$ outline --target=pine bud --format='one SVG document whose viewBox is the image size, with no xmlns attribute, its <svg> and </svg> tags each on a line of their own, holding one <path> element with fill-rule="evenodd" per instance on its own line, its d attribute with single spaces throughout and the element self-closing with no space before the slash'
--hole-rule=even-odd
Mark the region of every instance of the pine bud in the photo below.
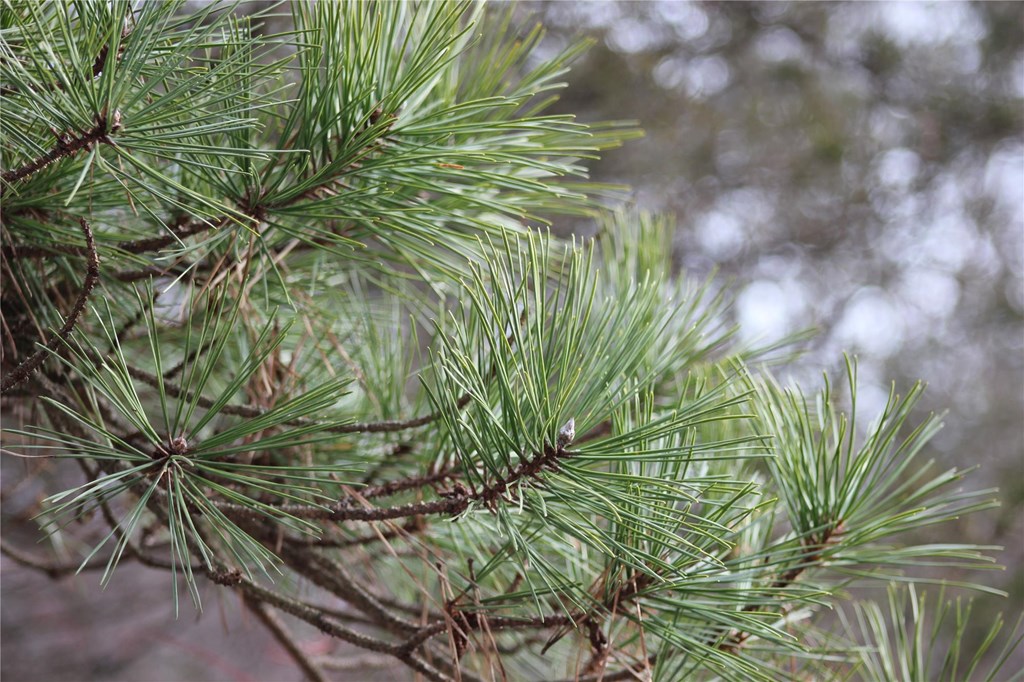
<svg viewBox="0 0 1024 682">
<path fill-rule="evenodd" d="M 575 423 L 574 418 L 570 418 L 559 430 L 557 438 L 557 446 L 558 450 L 561 450 L 573 441 L 575 437 Z"/>
</svg>

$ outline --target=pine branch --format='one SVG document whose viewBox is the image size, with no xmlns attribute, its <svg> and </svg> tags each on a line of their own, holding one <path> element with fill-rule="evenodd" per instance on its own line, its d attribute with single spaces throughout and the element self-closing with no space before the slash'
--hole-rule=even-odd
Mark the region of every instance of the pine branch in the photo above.
<svg viewBox="0 0 1024 682">
<path fill-rule="evenodd" d="M 826 390 L 815 397 L 777 387 L 767 369 L 742 367 L 754 354 L 733 344 L 726 289 L 677 278 L 671 257 L 674 221 L 625 210 L 599 220 L 598 237 L 582 249 L 528 227 L 561 215 L 592 215 L 599 204 L 581 179 L 589 159 L 632 133 L 544 113 L 578 49 L 534 61 L 542 29 L 523 29 L 514 10 L 463 3 L 294 3 L 290 26 L 276 34 L 233 6 L 116 2 L 7 12 L 0 79 L 14 91 L 3 121 L 3 155 L 21 165 L 1 172 L 4 277 L 16 278 L 4 301 L 4 351 L 14 357 L 34 324 L 43 347 L 0 380 L 4 398 L 27 422 L 4 447 L 77 460 L 86 480 L 44 500 L 44 527 L 74 534 L 74 520 L 99 510 L 106 538 L 91 545 L 87 571 L 102 557 L 104 585 L 122 557 L 173 573 L 175 593 L 184 583 L 198 609 L 202 577 L 239 594 L 309 679 L 322 680 L 326 666 L 300 648 L 282 613 L 432 680 L 530 679 L 552 645 L 553 666 L 575 665 L 577 682 L 683 677 L 769 681 L 784 676 L 829 677 L 843 654 L 869 678 L 929 656 L 905 642 L 926 640 L 867 608 L 856 612 L 873 651 L 838 642 L 830 652 L 816 646 L 813 611 L 838 606 L 842 597 L 807 581 L 871 577 L 931 562 L 969 568 L 984 561 L 979 548 L 956 544 L 904 547 L 879 541 L 987 507 L 950 472 L 934 475 L 913 460 L 938 425 L 929 420 L 903 439 L 914 400 L 891 396 L 877 424 L 862 435 Z M 57 577 L 75 568 L 0 542 L 0 553 Z M 131 283 L 171 276 L 164 299 Z M 82 234 L 50 216 L 82 216 Z M 74 291 L 78 257 L 89 264 L 80 291 Z M 942 669 L 968 673 L 955 650 Z M 275 585 L 257 578 L 261 570 L 286 572 Z M 43 324 L 55 304 L 68 318 Z M 299 598 L 295 585 L 310 587 L 318 596 Z M 430 405 L 403 419 L 404 405 Z"/>
<path fill-rule="evenodd" d="M 404 420 L 391 420 L 338 425 L 324 425 L 324 432 L 343 434 L 364 433 L 389 433 L 418 428 L 430 424 L 439 418 L 438 411 Z M 155 388 L 161 388 L 168 395 L 208 409 L 215 406 L 215 401 L 188 391 L 176 384 L 162 380 L 154 374 L 140 368 L 127 365 L 126 369 L 132 377 Z M 253 419 L 257 419 L 267 415 L 268 411 L 253 407 L 237 405 L 222 405 L 219 413 Z M 317 422 L 311 419 L 299 418 L 284 422 L 290 426 L 305 427 L 317 426 Z M 86 349 L 86 356 L 98 366 L 103 362 L 99 355 Z M 465 407 L 470 401 L 470 394 L 465 394 L 456 402 L 459 407 Z"/>
<path fill-rule="evenodd" d="M 443 493 L 441 499 L 390 507 L 352 506 L 359 502 L 359 498 L 347 498 L 333 504 L 324 506 L 313 506 L 298 504 L 266 505 L 274 510 L 297 518 L 339 521 L 380 521 L 434 514 L 456 516 L 466 511 L 472 502 L 478 502 L 493 510 L 497 503 L 513 485 L 527 478 L 539 478 L 543 469 L 558 471 L 558 459 L 571 456 L 571 452 L 564 449 L 564 444 L 554 447 L 548 447 L 530 459 L 520 463 L 505 476 L 473 493 L 458 482 L 452 491 Z M 240 517 L 256 517 L 261 515 L 254 509 L 235 503 L 213 501 L 212 504 L 222 511 Z"/>
<path fill-rule="evenodd" d="M 126 253 L 139 254 L 157 251 L 182 240 L 222 226 L 227 223 L 227 218 L 212 221 L 202 220 L 182 221 L 168 229 L 168 233 L 160 236 L 129 241 L 116 244 L 117 249 Z M 77 247 L 55 244 L 46 246 L 21 246 L 7 245 L 3 247 L 3 257 L 8 258 L 46 258 L 57 254 L 76 255 L 87 255 L 89 250 Z M 143 270 L 120 272 L 113 276 L 122 281 L 130 281 L 136 272 L 151 272 L 151 270 Z"/>
<path fill-rule="evenodd" d="M 326 678 L 309 656 L 305 653 L 287 630 L 284 625 L 267 606 L 251 597 L 242 599 L 246 605 L 273 635 L 305 674 L 310 682 L 326 682 Z"/>
<path fill-rule="evenodd" d="M 788 569 L 772 581 L 772 589 L 777 590 L 783 590 L 795 584 L 804 573 L 818 564 L 823 557 L 824 548 L 831 544 L 842 530 L 840 525 L 833 529 L 826 529 L 820 534 L 820 538 L 817 542 L 805 539 L 802 543 L 808 553 L 799 564 Z M 735 631 L 723 640 L 716 643 L 713 639 L 706 644 L 710 646 L 714 646 L 726 653 L 735 653 L 742 648 L 752 635 L 750 631 Z M 756 613 L 765 611 L 764 604 L 749 604 L 743 607 L 742 611 L 748 613 Z"/>
<path fill-rule="evenodd" d="M 434 682 L 448 682 L 450 678 L 442 673 L 415 654 L 402 651 L 397 647 L 380 640 L 367 636 L 331 620 L 321 611 L 280 595 L 257 584 L 241 575 L 237 570 L 210 569 L 207 576 L 216 584 L 241 590 L 246 596 L 267 604 L 307 622 L 328 635 L 370 651 L 391 655 Z"/>
<path fill-rule="evenodd" d="M 403 479 L 394 479 L 383 484 L 365 487 L 359 490 L 359 498 L 369 499 L 392 496 L 404 491 L 428 486 L 458 477 L 458 473 L 452 469 L 447 468 L 440 471 L 421 476 L 414 476 Z"/>
<path fill-rule="evenodd" d="M 81 132 L 76 136 L 58 135 L 58 140 L 55 146 L 48 152 L 35 159 L 31 160 L 22 166 L 0 173 L 0 179 L 4 184 L 0 189 L 0 198 L 6 192 L 11 184 L 25 178 L 47 166 L 61 159 L 73 156 L 83 149 L 91 148 L 95 143 L 114 144 L 108 135 L 121 128 L 121 112 L 115 111 L 109 122 L 106 116 L 98 116 L 93 127 L 87 131 Z"/>
<path fill-rule="evenodd" d="M 110 48 L 110 43 L 104 43 L 94 59 L 90 70 L 92 79 L 97 78 L 105 68 Z M 121 33 L 121 43 L 116 58 L 116 62 L 120 61 L 124 51 L 124 39 L 130 35 L 132 28 L 131 20 L 132 14 L 131 4 L 128 4 L 124 27 Z M 12 95 L 17 93 L 18 89 L 6 86 L 0 87 L 0 96 Z M 56 81 L 49 88 L 53 90 L 64 91 L 65 87 L 63 83 Z"/>
<path fill-rule="evenodd" d="M 43 559 L 35 556 L 18 548 L 5 540 L 0 539 L 0 552 L 15 562 L 25 567 L 46 573 L 50 578 L 55 579 L 84 570 L 94 570 L 103 566 L 91 565 L 83 566 L 77 562 L 65 563 Z"/>
<path fill-rule="evenodd" d="M 340 549 L 361 546 L 371 545 L 378 542 L 386 542 L 424 533 L 429 527 L 422 516 L 409 518 L 402 526 L 354 537 L 334 539 L 314 538 L 304 538 L 286 537 L 283 542 L 303 546 L 315 546 L 321 548 L 336 548 Z"/>
<path fill-rule="evenodd" d="M 46 344 L 8 373 L 0 382 L 0 393 L 6 393 L 27 379 L 60 344 L 68 338 L 80 316 L 99 277 L 99 260 L 91 228 L 83 217 L 79 222 L 86 240 L 88 258 L 86 275 L 79 295 L 63 326 Z"/>
<path fill-rule="evenodd" d="M 390 612 L 383 604 L 352 576 L 342 563 L 334 561 L 311 548 L 291 546 L 284 548 L 283 556 L 296 571 L 310 579 L 313 583 L 331 592 L 357 608 L 377 624 L 392 632 L 404 633 L 416 630 L 418 626 L 404 618 Z"/>
</svg>

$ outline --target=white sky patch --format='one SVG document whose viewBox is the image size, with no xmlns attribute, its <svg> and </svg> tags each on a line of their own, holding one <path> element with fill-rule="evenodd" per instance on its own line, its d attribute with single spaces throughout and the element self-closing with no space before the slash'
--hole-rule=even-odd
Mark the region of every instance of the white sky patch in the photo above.
<svg viewBox="0 0 1024 682">
<path fill-rule="evenodd" d="M 695 99 L 709 97 L 722 91 L 729 85 L 731 73 L 726 61 L 718 56 L 701 57 L 690 59 L 680 56 L 668 56 L 659 61 L 652 71 L 652 77 L 660 87 L 671 90 L 683 90 L 688 97 Z"/>
<path fill-rule="evenodd" d="M 692 97 L 708 97 L 723 91 L 731 80 L 731 73 L 727 62 L 719 56 L 711 56 L 694 59 L 689 69 L 686 83 L 688 94 Z"/>
<path fill-rule="evenodd" d="M 1013 212 L 1016 220 L 1024 222 L 1024 145 L 1017 143 L 1003 143 L 994 151 L 985 167 L 984 186 L 986 193 L 994 197 L 1002 207 Z"/>
<path fill-rule="evenodd" d="M 884 358 L 893 354 L 900 349 L 905 335 L 904 318 L 897 306 L 888 294 L 879 287 L 863 287 L 848 304 L 841 319 L 836 326 L 835 335 L 841 347 Z"/>
<path fill-rule="evenodd" d="M 975 11 L 965 2 L 945 2 L 887 2 L 874 4 L 874 8 L 881 24 L 892 38 L 902 45 L 919 44 L 938 44 L 946 42 L 975 42 L 985 34 L 985 29 Z"/>
<path fill-rule="evenodd" d="M 761 279 L 753 282 L 744 288 L 736 300 L 736 307 L 741 336 L 748 342 L 770 342 L 775 341 L 795 331 L 802 325 L 808 309 L 807 297 L 803 286 L 793 279 L 783 280 L 779 282 Z"/>
<path fill-rule="evenodd" d="M 876 171 L 881 182 L 885 185 L 896 188 L 908 188 L 916 178 L 920 169 L 920 157 L 910 149 L 902 148 L 895 148 L 880 154 L 877 161 Z"/>
<path fill-rule="evenodd" d="M 977 240 L 976 231 L 972 227 L 966 216 L 958 213 L 941 217 L 926 230 L 919 245 L 922 262 L 950 271 L 959 271 L 968 263 Z"/>
<path fill-rule="evenodd" d="M 899 292 L 902 299 L 915 307 L 929 317 L 939 319 L 947 318 L 953 313 L 960 298 L 960 286 L 956 278 L 945 272 L 929 268 L 913 268 L 904 273 L 899 286 Z"/>
<path fill-rule="evenodd" d="M 785 27 L 777 27 L 765 32 L 760 33 L 756 39 L 754 46 L 755 53 L 763 60 L 767 62 L 774 62 L 797 61 L 805 63 L 809 61 L 810 55 L 808 50 L 799 36 L 790 29 Z"/>
<path fill-rule="evenodd" d="M 707 14 L 693 2 L 676 0 L 663 0 L 655 5 L 655 12 L 667 23 L 671 25 L 677 36 L 684 41 L 691 41 L 705 34 L 709 26 L 709 20 Z"/>
<path fill-rule="evenodd" d="M 697 240 L 704 252 L 715 261 L 720 262 L 727 261 L 739 253 L 744 241 L 745 233 L 739 220 L 736 216 L 716 210 L 707 214 L 699 221 L 696 231 Z"/>
<path fill-rule="evenodd" d="M 631 17 L 625 17 L 614 23 L 606 36 L 606 42 L 612 50 L 622 53 L 637 53 L 649 50 L 655 47 L 661 42 L 648 23 Z"/>
</svg>

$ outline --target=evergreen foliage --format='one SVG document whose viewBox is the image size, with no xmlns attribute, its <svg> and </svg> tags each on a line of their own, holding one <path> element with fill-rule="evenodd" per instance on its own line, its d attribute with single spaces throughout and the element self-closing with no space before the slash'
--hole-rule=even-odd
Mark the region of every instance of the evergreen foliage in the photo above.
<svg viewBox="0 0 1024 682">
<path fill-rule="evenodd" d="M 979 656 L 901 619 L 924 604 L 913 587 L 922 567 L 991 567 L 984 546 L 904 544 L 909 531 L 991 507 L 994 492 L 964 490 L 961 471 L 935 471 L 919 459 L 939 421 L 912 421 L 920 385 L 891 400 L 867 425 L 856 412 L 856 365 L 849 359 L 844 391 L 781 386 L 769 372 L 779 348 L 747 348 L 734 341 L 724 293 L 672 272 L 670 220 L 601 206 L 614 189 L 586 183 L 586 160 L 635 134 L 628 124 L 587 125 L 545 112 L 580 45 L 537 59 L 540 28 L 519 32 L 511 10 L 458 2 L 302 3 L 251 13 L 246 5 L 82 1 L 71 3 L 7 2 L 0 10 L 3 104 L 3 373 L 5 454 L 75 460 L 85 481 L 49 496 L 38 521 L 60 555 L 53 563 L 4 542 L 5 554 L 54 576 L 98 567 L 106 585 L 123 559 L 169 571 L 169 591 L 202 608 L 199 585 L 209 581 L 241 593 L 310 679 L 326 679 L 323 663 L 305 655 L 273 612 L 281 611 L 343 641 L 397 658 L 426 679 L 866 679 L 997 679 L 999 663 L 983 671 Z M 543 227 L 561 216 L 592 217 L 598 226 L 594 239 L 566 242 Z M 872 602 L 851 604 L 862 585 L 891 583 L 889 618 Z M 956 604 L 958 634 L 969 609 Z M 995 623 L 982 652 L 999 639 Z"/>
</svg>

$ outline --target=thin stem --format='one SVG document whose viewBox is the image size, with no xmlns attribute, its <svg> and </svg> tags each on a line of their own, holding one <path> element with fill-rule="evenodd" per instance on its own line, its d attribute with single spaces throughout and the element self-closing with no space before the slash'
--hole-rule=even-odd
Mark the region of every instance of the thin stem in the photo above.
<svg viewBox="0 0 1024 682">
<path fill-rule="evenodd" d="M 302 650 L 277 616 L 264 604 L 251 597 L 245 597 L 244 601 L 247 607 L 251 610 L 282 645 L 295 662 L 303 671 L 310 682 L 326 682 L 327 679 L 308 656 Z"/>
<path fill-rule="evenodd" d="M 189 237 L 226 225 L 229 219 L 223 217 L 213 221 L 201 220 L 195 220 L 169 229 L 167 233 L 156 237 L 147 238 L 125 242 L 116 246 L 120 250 L 135 254 L 157 251 L 165 247 Z"/>
<path fill-rule="evenodd" d="M 32 554 L 25 552 L 4 540 L 0 539 L 0 552 L 19 565 L 44 572 L 54 579 L 78 572 L 80 568 L 87 570 L 105 567 L 102 562 L 89 566 L 82 567 L 80 563 L 60 563 L 33 556 Z"/>
<path fill-rule="evenodd" d="M 300 537 L 285 537 L 284 542 L 299 546 L 311 546 L 321 548 L 347 548 L 357 546 L 371 545 L 375 543 L 402 539 L 417 534 L 422 533 L 429 527 L 422 517 L 414 517 L 400 527 L 394 527 L 375 533 L 354 537 L 331 539 Z"/>
<path fill-rule="evenodd" d="M 449 678 L 429 664 L 413 654 L 402 651 L 397 646 L 359 633 L 331 620 L 321 611 L 271 591 L 246 578 L 238 570 L 221 570 L 211 569 L 206 573 L 214 583 L 239 589 L 249 597 L 271 605 L 312 625 L 327 634 L 364 649 L 394 656 L 413 669 L 436 682 L 448 682 Z"/>
<path fill-rule="evenodd" d="M 99 260 L 92 232 L 90 227 L 86 220 L 82 217 L 80 224 L 85 236 L 88 253 L 88 260 L 87 271 L 80 294 L 65 323 L 56 335 L 48 341 L 44 347 L 38 350 L 4 377 L 0 383 L 0 393 L 5 393 L 22 382 L 41 365 L 48 355 L 62 342 L 69 336 L 85 307 L 89 296 L 99 277 Z"/>
<path fill-rule="evenodd" d="M 375 433 L 394 432 L 421 427 L 439 419 L 440 413 L 434 412 L 425 415 L 405 420 L 390 420 L 378 422 L 366 422 L 333 426 L 325 426 L 324 431 L 332 433 Z M 168 396 L 191 402 L 208 409 L 214 407 L 214 401 L 186 390 L 175 384 L 164 381 L 162 385 Z M 223 414 L 255 419 L 263 416 L 268 412 L 255 407 L 239 405 L 226 405 L 219 410 Z M 126 369 L 133 378 L 155 387 L 161 387 L 161 381 L 156 375 L 139 368 L 128 365 Z M 298 418 L 284 422 L 291 426 L 312 426 L 316 424 L 314 420 Z M 460 398 L 457 404 L 459 408 L 464 407 L 472 398 L 467 394 Z M 89 353 L 89 358 L 98 364 L 102 361 L 99 355 Z"/>
<path fill-rule="evenodd" d="M 284 551 L 284 557 L 293 569 L 299 571 L 313 582 L 340 597 L 364 613 L 382 626 L 392 631 L 409 632 L 416 630 L 418 626 L 388 611 L 371 593 L 358 583 L 342 564 L 332 560 L 320 553 L 306 548 L 292 546 Z"/>
<path fill-rule="evenodd" d="M 156 251 L 187 238 L 228 224 L 225 217 L 213 221 L 197 220 L 177 224 L 167 229 L 166 233 L 162 235 L 123 242 L 111 245 L 121 251 L 134 254 L 139 254 Z M 7 258 L 40 258 L 52 256 L 56 254 L 77 255 L 88 254 L 87 249 L 55 244 L 44 246 L 17 246 L 9 245 L 3 247 L 3 255 Z M 164 274 L 170 267 L 147 266 L 138 270 L 119 272 L 114 275 L 119 281 L 129 281 L 153 274 Z"/>
<path fill-rule="evenodd" d="M 429 485 L 458 477 L 457 473 L 452 469 L 447 468 L 438 472 L 421 476 L 415 476 L 403 479 L 396 479 L 380 485 L 366 487 L 359 491 L 360 497 L 367 499 L 391 496 L 406 490 L 420 488 Z"/>
<path fill-rule="evenodd" d="M 43 168 L 63 158 L 69 157 L 97 142 L 110 142 L 108 133 L 120 126 L 120 115 L 115 112 L 113 127 L 108 127 L 107 117 L 98 117 L 94 126 L 89 130 L 76 137 L 70 138 L 63 136 L 59 137 L 56 146 L 41 156 L 28 162 L 23 166 L 0 173 L 0 178 L 5 183 L 0 189 L 0 195 L 7 191 L 9 185 L 37 172 Z"/>
<path fill-rule="evenodd" d="M 431 423 L 439 418 L 440 412 L 433 412 L 426 415 L 405 420 L 392 420 L 377 422 L 370 422 L 351 424 L 330 430 L 338 433 L 376 433 L 400 431 L 420 427 Z M 467 393 L 460 397 L 456 404 L 459 410 L 469 403 L 471 396 Z"/>
<path fill-rule="evenodd" d="M 327 634 L 365 649 L 382 653 L 391 653 L 393 647 L 387 642 L 373 638 L 334 622 L 317 609 L 269 590 L 246 578 L 238 570 L 223 570 L 209 569 L 206 574 L 217 585 L 239 588 L 248 597 L 264 602 L 311 624 Z"/>
<path fill-rule="evenodd" d="M 352 670 L 363 671 L 368 668 L 386 668 L 394 665 L 394 661 L 391 658 L 372 654 L 365 655 L 340 657 L 321 657 L 315 660 L 321 667 L 332 670 Z"/>
<path fill-rule="evenodd" d="M 626 680 L 644 680 L 649 678 L 644 676 L 644 671 L 649 669 L 657 660 L 657 654 L 651 654 L 646 659 L 627 667 L 612 673 L 608 673 L 601 671 L 596 673 L 558 680 L 557 682 L 620 682 Z"/>
<path fill-rule="evenodd" d="M 278 512 L 301 518 L 337 521 L 378 521 L 424 515 L 441 514 L 455 516 L 465 511 L 472 502 L 481 502 L 492 508 L 513 485 L 525 478 L 537 478 L 543 469 L 557 469 L 557 459 L 572 455 L 561 447 L 547 447 L 531 459 L 521 462 L 505 477 L 475 492 L 471 492 L 460 484 L 456 484 L 455 489 L 448 493 L 442 493 L 441 499 L 388 507 L 352 506 L 355 500 L 346 498 L 332 505 L 318 506 L 299 504 L 284 504 L 272 506 Z M 263 517 L 263 511 L 241 504 L 212 501 L 221 510 L 238 516 Z"/>
<path fill-rule="evenodd" d="M 174 366 L 163 373 L 163 377 L 166 381 L 172 379 L 178 374 L 187 366 L 193 363 L 214 344 L 212 340 L 194 349 L 184 358 Z"/>
<path fill-rule="evenodd" d="M 554 614 L 529 618 L 499 617 L 483 617 L 480 613 L 472 612 L 458 612 L 458 621 L 463 625 L 472 630 L 482 629 L 486 623 L 486 628 L 493 631 L 500 630 L 526 630 L 533 629 L 542 630 L 569 625 L 573 620 L 565 614 Z M 451 623 L 449 620 L 440 620 L 422 627 L 399 646 L 402 650 L 413 651 L 431 638 L 448 631 Z"/>
<path fill-rule="evenodd" d="M 843 528 L 840 524 L 833 528 L 826 528 L 818 541 L 805 539 L 803 544 L 809 553 L 801 563 L 792 567 L 777 577 L 773 582 L 771 588 L 778 590 L 784 589 L 797 582 L 801 575 L 809 569 L 815 566 L 822 558 L 825 547 L 834 541 Z M 742 647 L 751 636 L 749 631 L 736 631 L 717 644 L 717 648 L 725 652 L 733 653 Z M 741 610 L 746 613 L 764 611 L 764 606 L 760 604 L 748 604 Z"/>
</svg>

